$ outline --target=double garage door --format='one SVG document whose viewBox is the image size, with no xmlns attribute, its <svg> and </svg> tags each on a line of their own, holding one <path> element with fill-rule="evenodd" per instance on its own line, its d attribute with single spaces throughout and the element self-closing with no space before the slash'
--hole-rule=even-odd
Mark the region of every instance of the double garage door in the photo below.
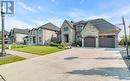
<svg viewBox="0 0 130 81">
<path fill-rule="evenodd" d="M 99 47 L 108 48 L 114 48 L 115 46 L 115 37 L 113 36 L 100 36 L 99 39 Z M 96 47 L 96 37 L 85 37 L 84 40 L 84 46 L 87 47 Z"/>
</svg>

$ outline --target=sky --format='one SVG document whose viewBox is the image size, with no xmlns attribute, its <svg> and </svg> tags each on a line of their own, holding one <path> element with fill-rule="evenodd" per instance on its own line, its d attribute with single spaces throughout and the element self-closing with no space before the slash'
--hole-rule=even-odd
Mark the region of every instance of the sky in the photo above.
<svg viewBox="0 0 130 81">
<path fill-rule="evenodd" d="M 123 16 L 125 17 L 126 25 L 126 26 L 130 25 L 130 0 L 14 0 L 15 2 L 15 14 L 13 15 L 6 15 L 5 18 L 5 29 L 9 31 L 10 29 L 15 28 L 28 28 L 30 29 L 35 28 L 46 23 L 51 22 L 59 27 L 60 27 L 65 19 L 74 21 L 75 22 L 82 20 L 88 20 L 100 18 L 103 18 L 115 25 L 120 24 L 122 23 L 121 18 Z M 121 25 L 120 27 L 122 28 Z"/>
</svg>

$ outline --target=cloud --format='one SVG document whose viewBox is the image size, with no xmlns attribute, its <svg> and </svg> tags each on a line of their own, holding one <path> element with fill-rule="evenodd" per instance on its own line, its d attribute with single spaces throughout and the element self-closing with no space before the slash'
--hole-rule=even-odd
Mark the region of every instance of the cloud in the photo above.
<svg viewBox="0 0 130 81">
<path fill-rule="evenodd" d="M 72 9 L 72 10 L 66 13 L 66 14 L 68 17 L 77 21 L 81 20 L 85 20 L 88 19 L 86 20 L 91 19 L 104 18 L 105 19 L 112 18 L 108 15 L 110 14 L 100 13 L 102 14 L 95 14 L 82 9 Z"/>
<path fill-rule="evenodd" d="M 110 16 L 104 15 L 94 15 L 96 16 L 91 16 L 87 18 L 89 19 L 93 19 L 102 18 L 106 19 L 110 18 Z"/>
<path fill-rule="evenodd" d="M 80 4 L 81 4 L 86 0 L 80 0 Z"/>
<path fill-rule="evenodd" d="M 122 6 L 116 13 L 115 15 L 119 15 L 117 14 L 122 15 L 129 15 L 130 13 L 130 6 L 128 5 L 124 6 Z"/>
<path fill-rule="evenodd" d="M 11 31 L 9 30 L 15 28 L 20 28 L 24 29 L 27 28 L 31 29 L 31 28 L 35 27 L 35 25 L 25 22 L 13 16 L 9 17 L 5 17 L 5 30 Z M 0 23 L 1 25 L 1 20 Z M 0 29 L 1 31 L 1 26 Z M 1 18 L 1 17 L 0 16 L 0 18 Z"/>
<path fill-rule="evenodd" d="M 29 6 L 28 6 L 24 3 L 19 1 L 18 4 L 23 8 L 28 11 L 34 12 L 35 10 L 35 9 Z"/>
<path fill-rule="evenodd" d="M 41 6 L 39 6 L 36 8 L 40 10 L 41 8 Z"/>
<path fill-rule="evenodd" d="M 59 18 L 55 17 L 51 18 L 49 18 L 45 20 L 32 20 L 32 23 L 35 23 L 36 26 L 40 26 L 50 22 L 54 24 L 59 27 L 61 27 L 62 23 L 63 23 L 64 19 Z"/>
<path fill-rule="evenodd" d="M 73 8 L 75 9 L 70 9 L 72 10 L 65 13 L 70 19 L 75 20 L 80 20 L 84 18 L 88 17 L 87 11 L 81 9 Z M 87 14 L 87 15 L 86 16 L 86 14 Z"/>
</svg>

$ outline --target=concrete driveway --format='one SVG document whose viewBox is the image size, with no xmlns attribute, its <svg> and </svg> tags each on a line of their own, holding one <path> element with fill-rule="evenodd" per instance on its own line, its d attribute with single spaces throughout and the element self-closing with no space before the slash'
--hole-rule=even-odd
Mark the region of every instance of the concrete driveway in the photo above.
<svg viewBox="0 0 130 81">
<path fill-rule="evenodd" d="M 94 48 L 74 48 L 72 49 L 63 51 L 52 54 L 45 56 L 38 57 L 22 61 L 10 64 L 0 66 L 0 74 L 2 74 L 5 78 L 8 81 L 130 81 L 130 74 L 125 63 L 124 62 L 118 50 L 110 49 L 105 49 L 98 48 L 100 49 Z"/>
</svg>

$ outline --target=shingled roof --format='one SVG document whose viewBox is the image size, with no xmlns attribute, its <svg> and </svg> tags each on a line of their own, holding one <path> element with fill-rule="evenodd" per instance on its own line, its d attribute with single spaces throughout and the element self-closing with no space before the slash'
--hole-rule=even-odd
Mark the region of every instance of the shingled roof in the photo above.
<svg viewBox="0 0 130 81">
<path fill-rule="evenodd" d="M 16 33 L 21 34 L 28 34 L 29 29 L 24 29 L 15 28 L 12 30 Z"/>
<path fill-rule="evenodd" d="M 47 29 L 55 31 L 59 31 L 61 29 L 55 25 L 51 23 L 47 23 L 47 24 L 40 26 L 40 28 Z"/>
<path fill-rule="evenodd" d="M 80 21 L 79 21 L 75 23 L 74 24 L 74 25 L 81 24 L 85 24 L 87 22 L 83 20 L 82 20 Z"/>
<path fill-rule="evenodd" d="M 104 34 L 111 33 L 120 32 L 120 28 L 119 28 L 114 25 L 103 19 L 97 19 L 93 20 L 87 21 L 87 24 L 89 22 L 95 26 L 99 31 L 100 34 Z"/>
<path fill-rule="evenodd" d="M 104 34 L 113 33 L 118 32 L 116 33 L 120 32 L 121 29 L 112 24 L 107 21 L 103 19 L 93 19 L 95 20 L 90 20 L 86 21 L 82 20 L 78 22 L 74 23 L 74 27 L 75 26 L 79 24 L 85 24 L 90 23 L 96 27 L 99 31 L 100 34 Z"/>
</svg>

